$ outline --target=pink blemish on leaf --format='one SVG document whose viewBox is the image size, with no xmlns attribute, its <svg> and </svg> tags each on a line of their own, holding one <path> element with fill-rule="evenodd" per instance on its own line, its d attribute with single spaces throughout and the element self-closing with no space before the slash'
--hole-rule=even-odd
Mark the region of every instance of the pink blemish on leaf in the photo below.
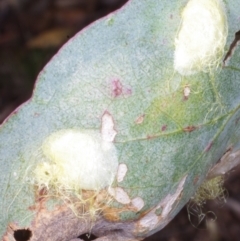
<svg viewBox="0 0 240 241">
<path fill-rule="evenodd" d="M 123 95 L 125 97 L 131 95 L 132 95 L 132 89 L 128 87 L 123 86 L 122 82 L 118 79 L 114 79 L 113 81 L 112 79 L 111 86 L 112 96 L 115 98 L 119 97 Z"/>
<path fill-rule="evenodd" d="M 121 95 L 123 91 L 123 87 L 121 82 L 119 81 L 121 80 L 116 79 L 118 80 L 113 80 L 112 83 L 112 91 L 113 95 L 115 98 Z"/>
<path fill-rule="evenodd" d="M 132 93 L 132 90 L 129 88 L 127 88 L 124 92 L 124 94 L 129 95 L 133 94 Z"/>
<path fill-rule="evenodd" d="M 212 149 L 213 142 L 212 142 L 208 143 L 208 144 L 205 149 L 204 151 L 206 152 L 210 151 L 211 147 Z"/>
<path fill-rule="evenodd" d="M 162 133 L 163 132 L 167 129 L 167 125 L 163 125 L 161 129 Z"/>
</svg>

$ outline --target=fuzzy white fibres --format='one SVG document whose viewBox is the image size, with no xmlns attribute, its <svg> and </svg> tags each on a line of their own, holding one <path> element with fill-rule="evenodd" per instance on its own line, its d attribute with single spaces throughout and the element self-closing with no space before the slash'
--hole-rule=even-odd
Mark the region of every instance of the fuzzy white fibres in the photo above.
<svg viewBox="0 0 240 241">
<path fill-rule="evenodd" d="M 222 0 L 190 0 L 187 4 L 182 13 L 182 20 L 180 28 L 175 41 L 174 65 L 174 69 L 182 75 L 191 75 L 202 71 L 205 72 L 210 72 L 218 67 L 221 63 L 224 52 L 224 47 L 226 43 L 227 33 L 227 21 L 224 4 L 223 4 Z"/>
</svg>

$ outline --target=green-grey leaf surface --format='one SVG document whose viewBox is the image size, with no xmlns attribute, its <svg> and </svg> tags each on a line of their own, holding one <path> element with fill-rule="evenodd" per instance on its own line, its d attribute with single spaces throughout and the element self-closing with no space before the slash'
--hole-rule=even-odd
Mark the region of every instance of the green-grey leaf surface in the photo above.
<svg viewBox="0 0 240 241">
<path fill-rule="evenodd" d="M 238 47 L 226 67 L 211 74 L 201 73 L 189 76 L 182 76 L 173 70 L 174 42 L 181 20 L 181 11 L 188 1 L 184 0 L 131 0 L 122 9 L 94 23 L 71 39 L 48 64 L 39 75 L 33 97 L 13 114 L 0 129 L 0 166 L 1 170 L 0 181 L 0 238 L 4 233 L 9 222 L 16 222 L 20 226 L 28 226 L 34 218 L 34 212 L 28 208 L 34 204 L 34 192 L 31 181 L 33 168 L 41 161 L 38 154 L 43 141 L 52 133 L 61 129 L 91 129 L 100 130 L 102 114 L 107 110 L 113 117 L 117 134 L 115 143 L 119 156 L 119 163 L 125 163 L 128 168 L 126 179 L 117 185 L 125 189 L 131 198 L 141 197 L 145 204 L 141 212 L 131 215 L 131 219 L 136 219 L 145 211 L 149 210 L 168 194 L 174 192 L 183 176 L 187 176 L 182 197 L 174 211 L 174 216 L 189 199 L 205 177 L 208 170 L 223 154 L 229 146 L 239 150 L 240 86 L 240 51 Z M 240 6 L 237 0 L 225 0 L 229 28 L 226 52 L 240 26 Z M 184 100 L 183 91 L 185 86 L 190 86 L 191 92 L 188 99 Z M 194 186 L 193 181 L 196 176 L 200 179 Z M 142 123 L 137 122 L 142 115 L 143 119 Z M 190 127 L 194 127 L 194 131 L 187 131 Z"/>
</svg>

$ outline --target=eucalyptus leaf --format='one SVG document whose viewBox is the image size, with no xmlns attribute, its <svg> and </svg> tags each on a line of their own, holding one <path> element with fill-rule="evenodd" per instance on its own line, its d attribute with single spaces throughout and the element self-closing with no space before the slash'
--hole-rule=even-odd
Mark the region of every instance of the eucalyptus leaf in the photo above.
<svg viewBox="0 0 240 241">
<path fill-rule="evenodd" d="M 240 113 L 240 49 L 236 47 L 234 52 L 225 67 L 220 66 L 212 72 L 201 71 L 191 75 L 183 75 L 174 70 L 174 60 L 175 42 L 182 19 L 182 12 L 188 0 L 131 0 L 119 10 L 95 22 L 68 41 L 45 67 L 39 75 L 32 98 L 7 119 L 0 129 L 0 166 L 1 170 L 0 181 L 0 234 L 1 240 L 14 240 L 14 231 L 30 229 L 32 240 L 69 240 L 77 237 L 86 229 L 101 236 L 112 230 L 122 229 L 119 240 L 142 239 L 161 229 L 175 216 L 194 194 L 206 177 L 207 173 L 229 148 L 233 154 L 240 149 L 239 127 Z M 39 189 L 35 181 L 36 167 L 47 160 L 41 148 L 49 136 L 62 130 L 92 131 L 102 133 L 103 118 L 106 113 L 112 118 L 116 135 L 112 144 L 116 147 L 118 164 L 124 174 L 119 174 L 119 169 L 110 187 L 103 190 L 112 197 L 94 217 L 75 212 L 78 208 L 71 208 L 71 194 L 68 201 L 51 196 Z M 240 6 L 237 0 L 224 1 L 228 27 L 227 40 L 224 51 L 226 54 L 240 26 Z M 59 227 L 64 227 L 61 236 L 57 234 Z M 86 221 L 84 230 L 78 226 Z M 96 195 L 103 195 L 102 189 Z M 88 205 L 85 212 L 90 213 Z"/>
</svg>

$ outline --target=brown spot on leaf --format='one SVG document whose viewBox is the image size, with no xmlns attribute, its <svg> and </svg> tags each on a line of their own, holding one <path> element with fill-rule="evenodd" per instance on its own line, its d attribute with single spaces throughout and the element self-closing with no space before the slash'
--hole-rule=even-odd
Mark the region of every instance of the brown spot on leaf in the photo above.
<svg viewBox="0 0 240 241">
<path fill-rule="evenodd" d="M 40 187 L 36 186 L 34 187 L 35 193 L 35 202 L 31 207 L 30 205 L 28 209 L 32 211 L 37 211 L 35 210 L 39 211 L 43 209 L 45 209 L 45 205 L 46 201 L 50 198 L 49 194 L 46 188 L 44 187 L 40 189 L 38 188 Z"/>
<path fill-rule="evenodd" d="M 142 116 L 137 117 L 137 119 L 135 121 L 136 124 L 140 124 L 143 123 L 145 115 L 145 114 L 140 115 Z"/>
<path fill-rule="evenodd" d="M 128 209 L 126 207 L 123 209 L 116 208 L 112 207 L 107 207 L 103 212 L 102 214 L 105 219 L 109 221 L 114 222 L 120 221 L 120 213 L 124 211 L 128 211 Z"/>
<path fill-rule="evenodd" d="M 161 129 L 162 133 L 163 132 L 167 129 L 167 125 L 163 125 Z"/>
<path fill-rule="evenodd" d="M 193 181 L 193 182 L 195 186 L 198 181 L 199 179 L 199 176 L 196 176 Z"/>
<path fill-rule="evenodd" d="M 238 117 L 235 121 L 235 123 L 237 126 L 240 120 L 240 117 Z"/>
<path fill-rule="evenodd" d="M 147 135 L 147 139 L 149 140 L 154 139 L 154 136 L 152 135 Z"/>
<path fill-rule="evenodd" d="M 112 222 L 121 222 L 121 213 L 132 211 L 137 213 L 138 211 L 136 207 L 134 207 L 132 203 L 125 205 L 122 207 L 116 208 L 114 207 L 106 206 L 104 210 L 103 208 L 102 214 L 105 220 Z M 147 212 L 147 211 L 140 213 L 140 217 L 143 217 Z"/>
<path fill-rule="evenodd" d="M 191 132 L 197 129 L 197 127 L 192 125 L 193 126 L 188 126 L 184 128 L 183 129 L 184 132 Z"/>
<path fill-rule="evenodd" d="M 44 187 L 42 188 L 38 191 L 38 192 L 36 196 L 36 200 L 37 202 L 41 202 L 43 199 L 47 197 L 48 192 L 46 188 Z"/>
<path fill-rule="evenodd" d="M 208 144 L 205 149 L 204 151 L 206 152 L 210 151 L 211 147 L 212 149 L 213 142 L 212 142 L 208 143 Z"/>
</svg>

